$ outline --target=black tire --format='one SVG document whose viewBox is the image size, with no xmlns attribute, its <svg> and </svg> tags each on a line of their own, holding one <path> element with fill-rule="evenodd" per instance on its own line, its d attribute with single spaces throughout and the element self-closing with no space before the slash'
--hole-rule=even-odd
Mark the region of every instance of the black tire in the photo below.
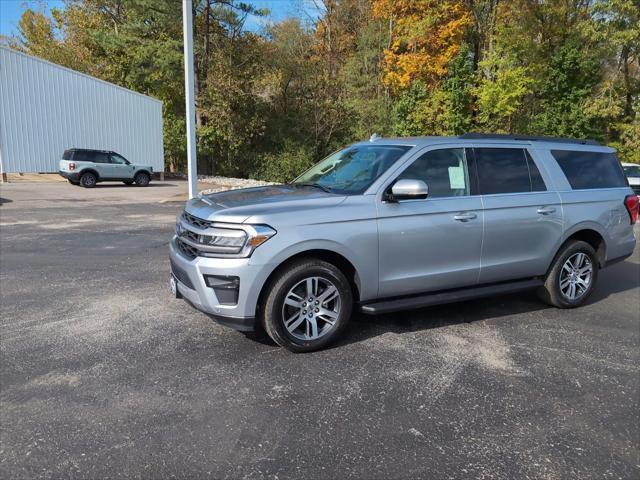
<svg viewBox="0 0 640 480">
<path fill-rule="evenodd" d="M 126 180 L 122 182 L 127 185 L 131 185 L 135 182 L 132 180 Z"/>
<path fill-rule="evenodd" d="M 284 267 L 268 285 L 260 315 L 264 331 L 278 344 L 295 353 L 314 351 L 325 347 L 334 342 L 344 330 L 350 320 L 353 304 L 353 294 L 348 280 L 338 268 L 327 262 L 317 259 L 310 258 L 296 261 Z M 302 298 L 300 305 L 304 303 L 305 307 L 299 306 L 285 305 L 286 296 L 297 288 L 306 288 L 308 278 L 317 278 L 315 291 L 318 298 L 310 301 L 311 308 L 307 314 L 308 298 Z M 290 319 L 298 315 L 290 324 L 291 328 L 300 320 L 300 325 L 291 332 L 285 325 L 285 315 L 289 316 L 292 310 L 293 314 Z M 331 291 L 336 290 L 339 298 L 323 302 L 322 296 Z M 300 337 L 307 335 L 313 336 L 314 330 L 312 324 L 316 325 L 315 333 L 320 337 L 312 339 Z M 328 315 L 322 312 L 329 312 L 337 317 L 329 321 Z M 307 334 L 303 333 L 306 328 Z"/>
<path fill-rule="evenodd" d="M 95 174 L 90 172 L 85 172 L 80 178 L 80 185 L 86 188 L 91 188 L 95 187 L 97 182 L 97 178 Z"/>
<path fill-rule="evenodd" d="M 79 184 L 79 182 L 70 180 L 69 178 L 68 181 L 68 182 L 73 185 L 76 186 L 80 185 Z"/>
<path fill-rule="evenodd" d="M 593 247 L 584 241 L 573 240 L 566 243 L 560 250 L 555 257 L 550 269 L 545 278 L 544 286 L 539 289 L 538 293 L 541 300 L 550 305 L 559 308 L 574 308 L 584 304 L 594 289 L 598 276 L 599 265 L 596 253 Z M 563 292 L 560 284 L 566 285 L 569 280 L 569 286 L 564 289 L 571 288 L 571 270 L 567 262 L 571 259 L 575 259 L 574 262 L 579 260 L 578 254 L 584 254 L 586 257 L 583 269 L 589 264 L 591 265 L 591 276 L 587 286 L 585 288 L 583 283 L 576 284 L 576 297 L 572 298 Z M 561 279 L 562 274 L 566 277 Z M 579 290 L 584 287 L 584 291 Z M 570 278 L 566 278 L 567 274 Z"/>
<path fill-rule="evenodd" d="M 143 187 L 149 185 L 150 181 L 150 177 L 147 173 L 143 172 L 140 172 L 135 175 L 134 180 L 137 186 L 141 186 Z"/>
</svg>

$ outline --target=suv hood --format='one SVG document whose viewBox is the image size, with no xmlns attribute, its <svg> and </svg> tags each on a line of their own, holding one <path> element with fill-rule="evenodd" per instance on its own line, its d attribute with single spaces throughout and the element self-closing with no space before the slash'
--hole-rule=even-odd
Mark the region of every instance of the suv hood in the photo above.
<svg viewBox="0 0 640 480">
<path fill-rule="evenodd" d="M 201 196 L 188 201 L 185 208 L 188 213 L 200 218 L 215 221 L 233 223 L 243 223 L 252 217 L 259 216 L 263 219 L 267 215 L 285 212 L 290 213 L 334 206 L 345 200 L 346 196 L 328 193 L 312 187 L 296 187 L 289 185 L 274 185 L 270 186 L 257 187 L 225 191 Z"/>
</svg>

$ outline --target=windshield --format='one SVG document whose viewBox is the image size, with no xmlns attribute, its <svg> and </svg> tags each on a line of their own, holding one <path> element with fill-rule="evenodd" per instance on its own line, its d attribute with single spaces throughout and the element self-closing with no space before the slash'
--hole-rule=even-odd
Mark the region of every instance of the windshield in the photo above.
<svg viewBox="0 0 640 480">
<path fill-rule="evenodd" d="M 411 146 L 391 145 L 355 145 L 334 153 L 305 172 L 292 182 L 295 185 L 313 185 L 332 192 L 349 195 L 362 193 L 379 177 L 405 153 L 412 148 Z"/>
<path fill-rule="evenodd" d="M 640 177 L 640 165 L 631 165 L 629 166 L 623 166 L 624 173 L 625 173 L 627 177 Z"/>
</svg>

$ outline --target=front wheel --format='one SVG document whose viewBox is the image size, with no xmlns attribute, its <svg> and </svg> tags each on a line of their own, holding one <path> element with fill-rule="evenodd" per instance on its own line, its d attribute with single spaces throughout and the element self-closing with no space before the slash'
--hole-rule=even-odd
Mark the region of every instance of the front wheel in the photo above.
<svg viewBox="0 0 640 480">
<path fill-rule="evenodd" d="M 336 266 L 318 259 L 302 259 L 284 268 L 268 288 L 261 314 L 264 329 L 275 342 L 293 352 L 307 352 L 323 348 L 337 339 L 348 323 L 351 315 L 353 300 L 351 287 L 346 277 Z"/>
<path fill-rule="evenodd" d="M 147 186 L 150 182 L 150 177 L 147 173 L 143 172 L 140 172 L 135 175 L 134 180 L 137 186 Z"/>
<path fill-rule="evenodd" d="M 539 291 L 539 295 L 544 302 L 559 308 L 573 308 L 583 305 L 594 289 L 598 274 L 598 261 L 594 248 L 586 242 L 580 241 L 571 241 L 564 246 L 557 255 L 545 279 L 544 285 Z"/>
</svg>

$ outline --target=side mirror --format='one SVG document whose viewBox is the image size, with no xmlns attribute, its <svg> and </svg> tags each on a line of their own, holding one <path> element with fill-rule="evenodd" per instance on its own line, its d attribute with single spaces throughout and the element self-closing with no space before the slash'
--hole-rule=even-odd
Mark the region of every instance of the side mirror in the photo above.
<svg viewBox="0 0 640 480">
<path fill-rule="evenodd" d="M 386 199 L 391 202 L 395 202 L 405 200 L 426 199 L 428 195 L 428 186 L 424 181 L 412 179 L 402 179 L 394 183 L 389 194 L 387 192 Z"/>
</svg>

